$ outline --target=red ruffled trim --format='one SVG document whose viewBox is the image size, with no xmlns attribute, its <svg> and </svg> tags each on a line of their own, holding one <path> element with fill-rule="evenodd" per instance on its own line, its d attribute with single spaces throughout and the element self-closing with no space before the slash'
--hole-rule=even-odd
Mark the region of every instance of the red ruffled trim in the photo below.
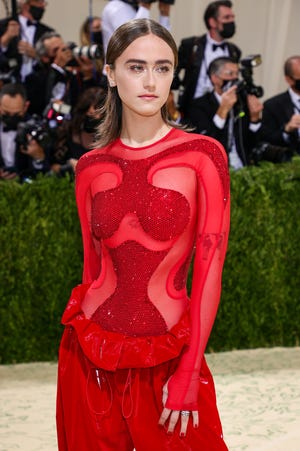
<svg viewBox="0 0 300 451">
<path fill-rule="evenodd" d="M 87 319 L 81 309 L 81 302 L 90 284 L 82 284 L 74 287 L 69 301 L 62 317 L 62 323 L 66 326 L 71 326 L 75 329 L 81 347 L 85 355 L 96 367 L 111 371 L 122 368 L 141 368 L 152 367 L 175 358 L 180 355 L 183 349 L 189 342 L 190 337 L 189 316 L 187 311 L 182 317 L 178 324 L 177 324 L 165 334 L 158 336 L 132 337 L 104 330 L 97 324 L 89 319 Z"/>
</svg>

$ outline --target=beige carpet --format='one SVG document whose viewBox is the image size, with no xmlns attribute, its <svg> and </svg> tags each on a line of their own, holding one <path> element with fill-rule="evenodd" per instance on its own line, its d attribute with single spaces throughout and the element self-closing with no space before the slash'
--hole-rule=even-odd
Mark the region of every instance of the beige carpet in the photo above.
<svg viewBox="0 0 300 451">
<path fill-rule="evenodd" d="M 300 348 L 274 348 L 211 354 L 206 357 L 214 375 L 220 412 L 226 441 L 230 450 L 267 451 L 300 451 Z M 33 363 L 4 366 L 0 366 L 0 451 L 53 451 L 57 450 L 55 427 L 56 363 Z"/>
</svg>

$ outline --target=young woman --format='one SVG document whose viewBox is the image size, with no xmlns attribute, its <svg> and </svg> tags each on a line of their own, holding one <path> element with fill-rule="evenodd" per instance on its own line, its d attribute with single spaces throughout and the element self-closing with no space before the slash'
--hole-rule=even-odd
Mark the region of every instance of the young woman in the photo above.
<svg viewBox="0 0 300 451">
<path fill-rule="evenodd" d="M 213 380 L 205 361 L 204 352 L 218 307 L 221 288 L 221 277 L 229 229 L 229 185 L 228 166 L 225 151 L 215 140 L 178 129 L 168 120 L 166 106 L 177 58 L 176 44 L 167 30 L 153 20 L 137 19 L 126 23 L 115 31 L 108 46 L 106 70 L 110 89 L 104 107 L 105 117 L 99 128 L 99 147 L 80 158 L 76 170 L 76 197 L 81 224 L 84 248 L 83 283 L 74 289 L 62 319 L 65 329 L 60 349 L 59 364 L 57 410 L 58 440 L 60 450 L 97 451 L 204 450 L 226 450 L 216 404 Z M 193 254 L 194 258 L 191 297 L 187 296 L 186 281 Z"/>
</svg>

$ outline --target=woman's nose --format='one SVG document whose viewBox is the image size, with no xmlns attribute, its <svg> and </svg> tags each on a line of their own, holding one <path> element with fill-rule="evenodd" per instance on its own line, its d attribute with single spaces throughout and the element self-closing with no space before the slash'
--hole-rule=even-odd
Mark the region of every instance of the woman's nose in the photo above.
<svg viewBox="0 0 300 451">
<path fill-rule="evenodd" d="M 147 70 L 146 70 L 143 78 L 144 86 L 145 87 L 154 87 L 155 85 L 155 75 L 153 70 L 149 69 Z"/>
</svg>

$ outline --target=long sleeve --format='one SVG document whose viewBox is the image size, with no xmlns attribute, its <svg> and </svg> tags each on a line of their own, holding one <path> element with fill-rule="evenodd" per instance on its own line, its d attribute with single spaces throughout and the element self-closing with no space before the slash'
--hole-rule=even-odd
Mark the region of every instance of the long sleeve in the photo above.
<svg viewBox="0 0 300 451">
<path fill-rule="evenodd" d="M 184 409 L 191 410 L 195 408 L 200 381 L 199 374 L 204 353 L 215 318 L 220 300 L 222 271 L 228 239 L 230 218 L 229 181 L 226 155 L 222 147 L 212 140 L 206 142 L 210 150 L 206 155 L 202 153 L 197 166 L 198 191 L 197 196 L 198 211 L 196 237 L 196 251 L 194 261 L 190 311 L 191 323 L 191 339 L 189 347 L 181 359 L 178 368 L 169 381 L 168 386 L 169 395 L 166 406 L 172 409 L 179 410 Z"/>
</svg>

